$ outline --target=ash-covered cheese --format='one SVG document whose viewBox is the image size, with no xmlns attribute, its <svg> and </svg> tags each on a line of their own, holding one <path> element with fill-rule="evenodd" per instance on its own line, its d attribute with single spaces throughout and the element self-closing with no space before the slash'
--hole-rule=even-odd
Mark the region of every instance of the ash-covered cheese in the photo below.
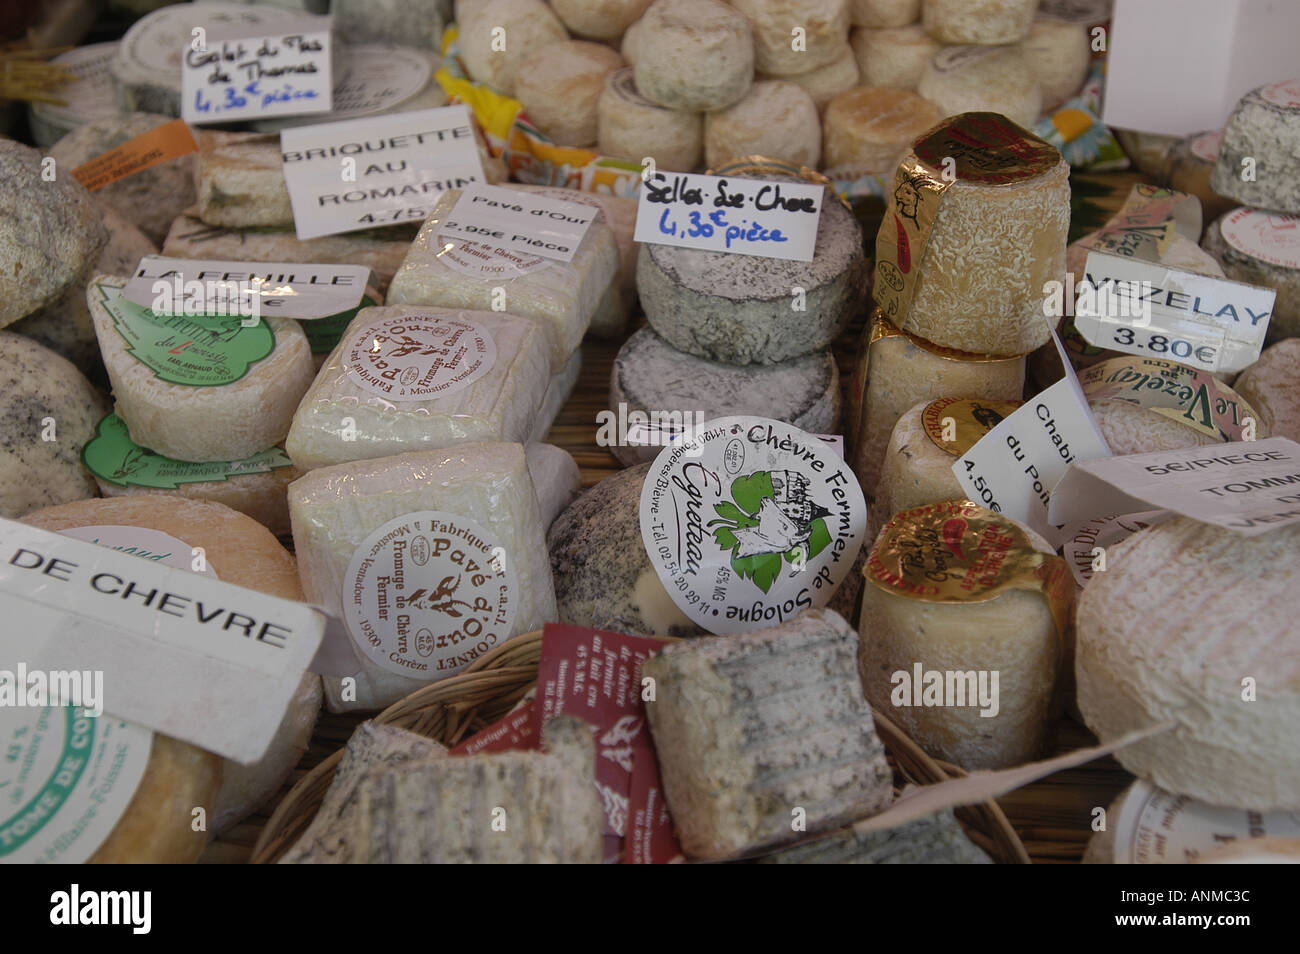
<svg viewBox="0 0 1300 954">
<path fill-rule="evenodd" d="M 95 496 L 95 482 L 81 460 L 82 448 L 94 436 L 96 423 L 107 411 L 107 402 L 72 363 L 34 341 L 9 332 L 0 332 L 0 516 L 13 519 L 36 509 Z"/>
<path fill-rule="evenodd" d="M 415 304 L 486 311 L 498 309 L 539 322 L 550 340 L 552 367 L 558 370 L 578 346 L 619 270 L 619 251 L 611 228 L 600 222 L 591 222 L 570 263 L 520 253 L 480 266 L 477 261 L 459 257 L 456 253 L 446 254 L 438 231 L 462 194 L 458 189 L 443 193 L 418 234 L 388 291 L 389 304 Z M 500 274 L 503 268 L 516 273 L 513 278 Z"/>
<path fill-rule="evenodd" d="M 552 9 L 571 33 L 577 36 L 616 43 L 642 16 L 653 0 L 552 0 Z"/>
<path fill-rule="evenodd" d="M 928 66 L 941 47 L 921 26 L 914 24 L 891 28 L 872 29 L 858 28 L 853 30 L 850 39 L 864 86 L 889 87 L 915 91 Z"/>
<path fill-rule="evenodd" d="M 634 634 L 673 636 L 695 636 L 703 631 L 674 604 L 645 551 L 640 529 L 639 507 L 643 483 L 651 464 L 647 463 L 605 478 L 582 495 L 551 524 L 547 537 L 559 622 Z"/>
<path fill-rule="evenodd" d="M 1079 708 L 1087 724 L 1103 741 L 1171 719 L 1177 728 L 1117 751 L 1114 756 L 1127 770 L 1167 790 L 1213 804 L 1263 811 L 1300 811 L 1300 756 L 1294 744 L 1294 728 L 1300 719 L 1300 658 L 1294 641 L 1294 592 L 1300 581 L 1300 528 L 1292 525 L 1251 537 L 1177 516 L 1107 548 L 1107 567 L 1082 590 L 1077 616 L 1076 676 Z"/>
<path fill-rule="evenodd" d="M 1273 345 L 1263 352 L 1258 360 L 1238 376 L 1233 384 L 1233 389 L 1258 413 L 1260 426 L 1269 436 L 1284 437 L 1300 443 L 1300 338 L 1288 338 Z"/>
<path fill-rule="evenodd" d="M 858 84 L 860 77 L 859 64 L 852 48 L 846 43 L 841 46 L 840 54 L 822 67 L 808 72 L 779 77 L 756 72 L 755 81 L 779 79 L 798 86 L 809 95 L 819 112 L 823 110 L 833 97 Z"/>
<path fill-rule="evenodd" d="M 547 5 L 539 0 L 488 0 L 467 10 L 459 24 L 458 41 L 461 59 L 470 78 L 485 83 L 507 96 L 516 95 L 515 81 L 527 56 L 541 47 L 567 40 L 568 36 L 563 24 Z M 500 42 L 502 30 L 506 41 Z"/>
<path fill-rule="evenodd" d="M 1300 79 L 1292 79 L 1259 87 L 1241 97 L 1225 127 L 1211 184 L 1215 192 L 1251 207 L 1285 213 L 1300 214 Z"/>
<path fill-rule="evenodd" d="M 690 422 L 697 426 L 718 417 L 755 414 L 789 423 L 809 433 L 828 434 L 836 431 L 840 401 L 839 374 L 832 354 L 828 350 L 775 364 L 756 367 L 732 367 L 712 362 L 678 351 L 649 328 L 643 328 L 628 338 L 615 359 L 610 383 L 609 412 L 612 418 L 659 414 L 667 425 Z M 662 445 L 639 446 L 612 440 L 610 450 L 626 467 L 654 459 Z"/>
<path fill-rule="evenodd" d="M 84 284 L 108 240 L 108 231 L 102 224 L 99 208 L 91 194 L 69 174 L 43 175 L 44 160 L 37 151 L 12 140 L 0 138 L 0 274 L 5 277 L 4 293 L 0 298 L 0 327 L 4 327 L 54 302 L 70 289 Z"/>
<path fill-rule="evenodd" d="M 327 11 L 332 15 L 335 34 L 346 44 L 377 43 L 416 47 L 424 50 L 439 51 L 441 44 L 442 34 L 451 6 L 444 0 L 404 0 L 399 4 L 376 3 L 372 0 L 333 0 L 327 4 Z"/>
<path fill-rule="evenodd" d="M 646 12 L 638 27 L 635 81 L 640 94 L 657 105 L 676 110 L 701 111 L 723 109 L 740 100 L 748 90 L 754 74 L 754 39 L 749 20 L 735 8 L 719 0 L 656 0 Z"/>
<path fill-rule="evenodd" d="M 1032 28 L 1038 5 L 1037 0 L 922 0 L 921 21 L 925 29 L 938 40 L 946 44 L 970 44 L 991 45 L 1016 43 L 1025 38 Z"/>
<path fill-rule="evenodd" d="M 947 117 L 974 111 L 998 112 L 1023 127 L 1032 128 L 1043 110 L 1043 91 L 1027 58 L 1019 47 L 1007 46 L 988 47 L 976 46 L 961 46 L 942 49 L 929 62 L 917 85 L 918 94 L 934 102 Z"/>
<path fill-rule="evenodd" d="M 126 279 L 101 275 L 92 280 L 87 290 L 88 303 L 116 401 L 116 411 L 126 423 L 133 441 L 168 457 L 197 462 L 238 460 L 256 454 L 285 440 L 294 411 L 312 379 L 313 364 L 308 340 L 296 321 L 275 316 L 244 327 L 241 317 L 210 319 L 158 315 L 127 300 L 123 293 Z"/>
<path fill-rule="evenodd" d="M 1029 33 L 1020 43 L 1021 52 L 1042 88 L 1042 112 L 1051 112 L 1078 94 L 1088 73 L 1092 54 L 1089 32 L 1085 24 L 1041 17 L 1034 21 Z"/>
<path fill-rule="evenodd" d="M 1221 196 L 1212 189 L 1210 181 L 1216 162 L 1222 136 L 1221 131 L 1209 131 L 1193 135 L 1178 141 L 1169 154 L 1167 174 L 1167 181 L 1173 189 L 1196 196 L 1201 202 L 1203 223 L 1210 223 L 1235 209 L 1239 203 L 1229 197 Z"/>
<path fill-rule="evenodd" d="M 647 157 L 653 158 L 657 168 L 669 171 L 693 171 L 703 156 L 703 117 L 699 112 L 662 107 L 641 95 L 637 89 L 634 70 L 629 68 L 609 74 L 597 105 L 598 135 L 598 151 L 604 155 L 640 164 Z"/>
<path fill-rule="evenodd" d="M 361 308 L 302 398 L 284 445 L 295 465 L 305 471 L 335 464 L 486 441 L 522 442 L 529 439 L 550 378 L 549 352 L 542 329 L 534 322 L 509 314 L 402 305 Z"/>
<path fill-rule="evenodd" d="M 656 681 L 656 701 L 647 708 L 664 784 L 664 793 L 682 849 L 691 857 L 716 861 L 795 839 L 790 820 L 797 809 L 811 831 L 827 829 L 879 812 L 893 800 L 892 775 L 854 664 L 858 640 L 852 628 L 832 610 L 810 609 L 782 625 L 756 633 L 707 638 L 669 645 L 643 664 L 643 675 Z"/>
<path fill-rule="evenodd" d="M 1089 402 L 1093 417 L 1112 451 L 1116 456 L 1162 451 L 1220 443 L 1217 439 L 1169 418 L 1159 415 L 1148 409 L 1118 402 Z"/>
<path fill-rule="evenodd" d="M 1201 244 L 1219 263 L 1228 279 L 1275 289 L 1276 298 L 1268 332 L 1269 342 L 1300 335 L 1300 216 L 1267 212 L 1257 209 L 1239 208 L 1210 224 Z"/>
<path fill-rule="evenodd" d="M 28 119 L 33 141 L 39 149 L 48 150 L 54 143 L 85 122 L 115 116 L 118 112 L 110 69 L 118 47 L 118 42 L 105 42 L 76 47 L 54 58 L 51 62 L 72 74 L 73 80 L 57 89 L 57 97 L 65 101 L 61 104 L 33 103 L 29 106 Z"/>
<path fill-rule="evenodd" d="M 854 26 L 874 29 L 902 27 L 916 22 L 920 16 L 921 0 L 849 0 L 851 22 Z"/>
<path fill-rule="evenodd" d="M 824 165 L 834 177 L 855 178 L 862 175 L 877 174 L 889 175 L 896 169 L 899 158 L 914 140 L 943 119 L 938 107 L 916 94 L 900 89 L 859 86 L 839 94 L 828 104 L 823 123 L 823 151 Z"/>
<path fill-rule="evenodd" d="M 582 147 L 595 145 L 597 138 L 597 104 L 609 73 L 624 67 L 623 58 L 615 51 L 600 43 L 570 40 L 539 47 L 530 52 L 521 62 L 516 84 L 515 97 L 521 102 L 528 117 L 542 133 L 560 145 Z"/>
<path fill-rule="evenodd" d="M 373 710 L 391 704 L 423 685 L 453 675 L 512 636 L 556 619 L 555 600 L 539 507 L 522 445 L 486 442 L 314 469 L 289 486 L 290 513 L 305 598 L 344 619 L 359 658 L 357 674 L 345 685 L 338 676 L 323 679 L 330 711 Z"/>
<path fill-rule="evenodd" d="M 966 834 L 950 808 L 886 831 L 862 832 L 854 825 L 828 837 L 816 839 L 808 844 L 782 849 L 758 860 L 763 864 L 991 864 L 992 860 Z"/>
<path fill-rule="evenodd" d="M 575 389 L 581 371 L 582 351 L 575 351 L 560 370 L 551 376 L 541 401 L 529 439 L 533 441 L 544 440 Z"/>
<path fill-rule="evenodd" d="M 732 5 L 749 20 L 753 36 L 755 70 L 775 76 L 805 73 L 823 67 L 840 56 L 849 31 L 849 0 L 732 0 Z M 795 29 L 801 29 L 801 43 L 793 43 Z"/>
<path fill-rule="evenodd" d="M 816 105 L 808 94 L 795 84 L 778 80 L 753 82 L 744 98 L 729 107 L 705 114 L 704 133 L 705 163 L 712 169 L 735 159 L 756 155 L 777 159 L 817 169 L 821 153 L 821 128 Z"/>
<path fill-rule="evenodd" d="M 201 130 L 198 135 L 200 150 L 195 174 L 199 218 L 209 225 L 241 228 L 258 227 L 292 227 L 294 220 L 289 194 L 285 182 L 278 135 L 222 132 L 213 130 Z"/>
<path fill-rule="evenodd" d="M 866 268 L 860 228 L 855 218 L 829 190 L 822 201 L 813 261 L 800 262 L 652 244 L 643 245 L 638 261 L 638 293 L 648 321 L 657 333 L 676 348 L 699 357 L 728 364 L 771 364 L 825 349 L 860 307 Z"/>
</svg>

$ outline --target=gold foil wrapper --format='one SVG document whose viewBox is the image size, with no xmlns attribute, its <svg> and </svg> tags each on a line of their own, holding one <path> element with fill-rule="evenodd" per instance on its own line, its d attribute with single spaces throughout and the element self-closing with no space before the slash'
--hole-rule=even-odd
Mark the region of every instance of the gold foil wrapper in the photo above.
<svg viewBox="0 0 1300 954">
<path fill-rule="evenodd" d="M 922 410 L 922 424 L 927 435 L 936 447 L 955 458 L 960 457 L 1006 417 L 1023 405 L 1021 401 L 1004 401 L 945 397 L 931 402 Z M 953 440 L 944 440 L 944 434 L 951 429 L 954 434 Z M 947 418 L 952 418 L 952 428 L 944 426 Z"/>
<path fill-rule="evenodd" d="M 1012 360 L 1024 357 L 1024 355 L 1002 355 L 987 353 L 972 353 L 936 344 L 914 334 L 901 329 L 878 308 L 873 311 L 871 325 L 868 337 L 868 345 L 889 337 L 903 337 L 908 339 L 913 345 L 934 355 L 955 361 L 972 362 L 996 362 Z"/>
</svg>

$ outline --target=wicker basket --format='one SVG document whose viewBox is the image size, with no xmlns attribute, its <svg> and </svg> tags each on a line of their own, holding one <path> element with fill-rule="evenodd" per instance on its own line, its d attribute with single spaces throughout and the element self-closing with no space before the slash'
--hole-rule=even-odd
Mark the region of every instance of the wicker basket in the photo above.
<svg viewBox="0 0 1300 954">
<path fill-rule="evenodd" d="M 508 713 L 536 681 L 541 649 L 541 630 L 516 636 L 476 660 L 466 671 L 418 690 L 376 715 L 372 721 L 398 726 L 452 746 Z M 253 849 L 251 863 L 274 863 L 302 836 L 323 801 L 344 751 L 340 749 L 316 766 L 296 784 L 275 809 Z M 1031 863 L 1023 845 L 999 806 L 991 801 L 955 811 L 971 838 L 999 863 Z M 932 759 L 889 720 L 873 709 L 877 731 L 899 778 L 918 784 L 932 784 L 963 774 L 959 768 Z"/>
</svg>

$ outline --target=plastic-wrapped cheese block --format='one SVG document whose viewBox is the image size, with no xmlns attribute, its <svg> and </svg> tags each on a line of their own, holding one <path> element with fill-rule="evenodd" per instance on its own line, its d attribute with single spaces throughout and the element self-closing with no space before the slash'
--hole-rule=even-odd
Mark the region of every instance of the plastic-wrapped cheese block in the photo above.
<svg viewBox="0 0 1300 954">
<path fill-rule="evenodd" d="M 539 507 L 522 444 L 482 443 L 344 464 L 313 470 L 289 486 L 290 511 L 301 580 L 307 600 L 341 617 L 353 639 L 360 669 L 345 685 L 339 677 L 324 678 L 327 702 L 334 712 L 380 709 L 426 684 L 454 674 L 506 639 L 556 619 L 554 594 Z"/>
<path fill-rule="evenodd" d="M 487 441 L 523 442 L 529 438 L 550 377 L 549 353 L 542 329 L 534 322 L 509 314 L 402 305 L 361 309 L 299 403 L 284 446 L 296 466 L 305 471 L 336 464 Z"/>
<path fill-rule="evenodd" d="M 195 203 L 195 159 L 193 155 L 183 155 L 126 176 L 101 188 L 94 193 L 97 200 L 137 226 L 155 244 L 161 244 L 173 220 Z M 126 113 L 82 124 L 54 145 L 49 151 L 61 172 L 68 172 L 171 120 L 167 116 L 145 113 Z"/>
<path fill-rule="evenodd" d="M 101 275 L 92 280 L 86 293 L 119 413 L 136 443 L 169 457 L 195 462 L 240 460 L 280 443 L 287 436 L 293 413 L 312 380 L 313 366 L 308 340 L 295 320 L 276 317 L 265 318 L 245 327 L 242 317 L 198 318 L 159 315 L 128 300 L 124 295 L 125 279 Z"/>
<path fill-rule="evenodd" d="M 819 352 L 776 364 L 754 367 L 732 367 L 713 363 L 677 350 L 648 328 L 641 329 L 628 339 L 614 360 L 609 397 L 610 416 L 631 422 L 635 414 L 650 422 L 651 434 L 660 438 L 661 444 L 640 445 L 611 440 L 609 449 L 626 467 L 654 459 L 673 426 L 689 422 L 695 426 L 722 416 L 761 414 L 765 417 L 786 422 L 812 434 L 828 434 L 836 431 L 840 401 L 839 373 L 831 352 Z M 655 413 L 663 427 L 664 434 L 654 433 Z"/>
<path fill-rule="evenodd" d="M 443 193 L 418 234 L 388 291 L 389 304 L 415 304 L 486 311 L 499 308 L 500 290 L 504 289 L 504 311 L 537 321 L 547 333 L 551 349 L 552 368 L 558 370 L 579 345 L 619 269 L 619 251 L 611 228 L 600 222 L 591 222 L 570 263 L 529 255 L 493 256 L 485 263 L 446 251 L 438 232 L 462 194 L 458 189 Z"/>
<path fill-rule="evenodd" d="M 1027 353 L 1050 339 L 1050 329 L 1044 318 L 1045 288 L 1063 278 L 1070 211 L 1069 166 L 1051 146 L 996 113 L 971 113 L 953 118 L 914 143 L 896 175 L 876 245 L 877 270 L 873 293 L 889 318 L 903 329 L 937 344 L 970 352 L 1009 355 Z"/>
<path fill-rule="evenodd" d="M 652 0 L 552 0 L 552 9 L 572 34 L 582 37 L 615 42 L 642 16 Z"/>
<path fill-rule="evenodd" d="M 539 442 L 530 442 L 524 446 L 529 473 L 538 498 L 543 527 L 549 527 L 556 517 L 572 503 L 581 489 L 581 476 L 577 463 L 568 451 L 550 444 Z"/>
<path fill-rule="evenodd" d="M 967 769 L 1003 768 L 1029 761 L 1039 753 L 1054 715 L 1057 674 L 1065 653 L 1065 635 L 1074 587 L 1067 565 L 1041 537 L 1019 523 L 964 500 L 950 500 L 899 512 L 885 525 L 867 558 L 859 630 L 861 637 L 860 670 L 868 699 L 929 753 Z"/>
<path fill-rule="evenodd" d="M 854 26 L 875 29 L 901 27 L 916 22 L 920 15 L 921 0 L 849 0 L 851 22 Z"/>
<path fill-rule="evenodd" d="M 529 439 L 533 441 L 544 440 L 575 389 L 581 370 L 582 351 L 575 351 L 560 370 L 551 376 L 541 401 Z"/>
<path fill-rule="evenodd" d="M 1239 204 L 1234 200 L 1214 192 L 1210 184 L 1210 178 L 1215 167 L 1222 136 L 1221 131 L 1210 131 L 1197 134 L 1178 141 L 1169 154 L 1167 176 L 1167 181 L 1173 189 L 1196 196 L 1200 201 L 1202 209 L 1202 221 L 1207 224 L 1234 210 Z"/>
<path fill-rule="evenodd" d="M 1016 43 L 1025 38 L 1031 29 L 1038 7 L 1037 0 L 922 0 L 922 24 L 931 35 L 945 44 L 973 44 L 988 45 Z"/>
<path fill-rule="evenodd" d="M 557 621 L 606 630 L 649 635 L 694 636 L 703 632 L 674 604 L 645 552 L 640 529 L 639 509 L 642 487 L 649 463 L 609 476 L 585 492 L 551 524 L 547 538 L 558 610 Z"/>
<path fill-rule="evenodd" d="M 220 580 L 288 600 L 302 600 L 294 559 L 262 525 L 220 504 L 190 500 L 169 496 L 82 501 L 31 514 L 25 522 L 111 547 L 153 544 L 157 554 L 159 542 L 173 549 L 161 562 L 189 571 L 193 570 L 192 547 L 202 548 L 207 572 Z M 208 810 L 208 826 L 215 833 L 235 823 L 263 805 L 278 790 L 306 750 L 321 706 L 320 677 L 306 672 L 264 757 L 249 766 L 225 760 L 220 772 L 220 786 L 214 795 L 179 807 L 188 831 L 193 807 L 200 804 Z M 144 542 L 136 535 L 141 530 L 153 532 Z M 168 739 L 174 745 L 198 752 L 194 747 Z"/>
<path fill-rule="evenodd" d="M 1079 710 L 1101 741 L 1173 719 L 1175 729 L 1118 750 L 1114 756 L 1127 770 L 1167 790 L 1213 804 L 1263 811 L 1300 811 L 1300 757 L 1292 736 L 1300 714 L 1300 658 L 1294 645 L 1294 593 L 1300 581 L 1300 527 L 1290 525 L 1250 537 L 1179 516 L 1133 535 L 1107 549 L 1108 566 L 1083 589 L 1077 613 L 1076 672 Z M 1254 701 L 1243 702 L 1249 677 Z"/>
<path fill-rule="evenodd" d="M 808 94 L 819 111 L 823 110 L 833 97 L 858 84 L 860 78 L 858 61 L 850 45 L 844 44 L 839 55 L 825 65 L 809 72 L 780 77 L 759 73 L 755 75 L 756 81 L 780 79 L 798 86 Z"/>
<path fill-rule="evenodd" d="M 1020 45 L 1021 52 L 1042 88 L 1042 112 L 1051 112 L 1078 94 L 1089 71 L 1092 53 L 1088 30 L 1085 25 L 1051 18 L 1038 18 Z"/>
<path fill-rule="evenodd" d="M 1300 78 L 1258 87 L 1241 98 L 1225 126 L 1211 185 L 1215 192 L 1250 207 L 1285 213 L 1300 214 Z"/>
<path fill-rule="evenodd" d="M 810 831 L 825 830 L 879 812 L 893 800 L 892 775 L 855 667 L 858 640 L 851 626 L 831 610 L 811 609 L 780 625 L 760 632 L 708 638 L 669 645 L 643 664 L 642 674 L 657 681 L 656 701 L 647 710 L 663 780 L 665 799 L 684 852 L 695 859 L 724 859 L 793 840 L 792 812 L 801 808 Z"/>
<path fill-rule="evenodd" d="M 703 116 L 697 112 L 662 107 L 641 96 L 637 89 L 633 69 L 628 68 L 609 75 L 598 103 L 598 150 L 601 154 L 640 164 L 646 157 L 653 157 L 657 168 L 667 171 L 692 171 L 699 163 L 703 153 Z"/>
<path fill-rule="evenodd" d="M 597 103 L 604 88 L 606 75 L 625 66 L 623 59 L 617 52 L 602 44 L 584 41 L 563 41 L 534 49 L 521 62 L 516 84 L 515 97 L 521 102 L 528 117 L 544 135 L 561 145 L 583 147 L 595 145 L 597 138 Z"/>
<path fill-rule="evenodd" d="M 4 327 L 57 300 L 71 288 L 82 285 L 89 276 L 94 263 L 108 241 L 108 231 L 102 224 L 99 208 L 89 192 L 69 174 L 56 174 L 51 181 L 43 175 L 43 158 L 37 151 L 12 140 L 0 138 L 0 274 L 5 276 L 4 294 L 0 298 L 0 327 Z"/>
<path fill-rule="evenodd" d="M 542 47 L 567 40 L 568 36 L 564 26 L 547 5 L 539 0 L 487 0 L 468 9 L 459 25 L 458 41 L 461 59 L 470 78 L 487 84 L 506 96 L 515 96 L 515 81 L 524 60 L 532 52 Z M 501 30 L 507 39 L 500 43 Z"/>
<path fill-rule="evenodd" d="M 755 70 L 775 76 L 790 75 L 809 72 L 826 65 L 840 56 L 849 31 L 849 0 L 733 0 L 732 5 L 749 20 L 753 36 Z M 793 31 L 801 28 L 801 43 L 793 43 Z"/>
<path fill-rule="evenodd" d="M 30 339 L 7 332 L 0 332 L 0 517 L 15 518 L 36 509 L 95 496 L 95 482 L 81 461 L 82 447 L 94 436 L 96 424 L 108 409 L 104 398 L 70 362 Z"/>
<path fill-rule="evenodd" d="M 711 169 L 732 160 L 755 155 L 784 160 L 811 168 L 817 168 L 821 152 L 821 128 L 816 105 L 806 92 L 793 83 L 772 80 L 753 83 L 744 98 L 727 108 L 706 114 L 704 128 L 705 162 Z"/>
<path fill-rule="evenodd" d="M 1276 297 L 1267 337 L 1271 341 L 1300 335 L 1300 215 L 1286 215 L 1239 207 L 1210 225 L 1201 244 L 1220 264 L 1228 279 L 1275 289 Z"/>
<path fill-rule="evenodd" d="M 1234 381 L 1233 388 L 1258 414 L 1260 427 L 1269 436 L 1284 437 L 1300 443 L 1300 339 L 1290 338 L 1276 343 L 1263 352 L 1258 360 L 1248 368 Z"/>
<path fill-rule="evenodd" d="M 400 3 L 377 3 L 372 0 L 330 0 L 326 6 L 333 19 L 333 29 L 345 44 L 380 43 L 411 46 L 434 51 L 439 51 L 446 17 L 450 12 L 450 5 L 443 0 L 404 0 Z"/>
<path fill-rule="evenodd" d="M 937 106 L 920 96 L 902 89 L 859 86 L 839 94 L 828 104 L 823 123 L 823 164 L 833 177 L 854 178 L 870 174 L 890 175 L 910 144 L 944 118 Z"/>
<path fill-rule="evenodd" d="M 886 831 L 860 832 L 854 825 L 832 836 L 816 839 L 809 844 L 783 849 L 759 859 L 762 864 L 992 864 L 991 859 L 966 835 L 950 808 Z"/>
<path fill-rule="evenodd" d="M 72 73 L 73 78 L 68 84 L 59 87 L 59 98 L 64 99 L 64 104 L 33 103 L 29 106 L 28 119 L 33 141 L 38 149 L 45 150 L 84 122 L 115 116 L 118 112 L 110 70 L 118 45 L 115 41 L 76 47 L 54 58 L 52 63 Z"/>
<path fill-rule="evenodd" d="M 813 260 L 807 263 L 653 244 L 643 245 L 638 261 L 638 293 L 649 324 L 663 339 L 684 352 L 727 364 L 776 363 L 826 348 L 859 308 L 866 268 L 860 227 L 852 215 L 829 189 L 822 200 Z M 802 289 L 805 310 L 796 310 L 792 289 Z M 786 177 L 774 174 L 761 177 L 775 181 Z"/>
<path fill-rule="evenodd" d="M 915 91 L 928 66 L 942 46 L 918 25 L 911 25 L 894 28 L 876 29 L 856 28 L 851 35 L 851 45 L 858 63 L 862 84 L 868 86 L 897 88 Z"/>
<path fill-rule="evenodd" d="M 1043 110 L 1043 93 L 1033 69 L 1019 47 L 996 47 L 962 46 L 943 49 L 933 57 L 917 85 L 919 94 L 932 101 L 949 117 L 974 110 L 1000 113 L 1023 127 L 1032 128 Z"/>
<path fill-rule="evenodd" d="M 864 382 L 849 460 L 865 492 L 874 493 L 881 477 L 881 468 L 890 436 L 899 417 L 919 402 L 954 395 L 1004 401 L 1020 400 L 1024 388 L 1025 358 L 970 354 L 940 347 L 905 333 L 877 316 L 868 337 L 864 368 L 857 377 Z"/>
<path fill-rule="evenodd" d="M 740 100 L 748 90 L 754 72 L 754 40 L 749 22 L 741 12 L 720 0 L 656 0 L 647 10 L 638 28 L 636 62 L 634 67 L 636 87 L 642 96 L 663 107 L 679 110 L 702 111 L 722 109 Z"/>
</svg>

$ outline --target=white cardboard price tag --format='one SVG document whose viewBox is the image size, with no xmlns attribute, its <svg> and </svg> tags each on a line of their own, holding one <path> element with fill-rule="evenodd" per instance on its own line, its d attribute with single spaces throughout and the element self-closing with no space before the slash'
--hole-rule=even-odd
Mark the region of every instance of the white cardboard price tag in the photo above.
<svg viewBox="0 0 1300 954">
<path fill-rule="evenodd" d="M 813 184 L 660 172 L 651 175 L 641 184 L 634 237 L 636 241 L 721 252 L 802 261 L 812 261 L 825 187 Z"/>
<path fill-rule="evenodd" d="M 591 223 L 599 210 L 593 207 L 560 201 L 496 186 L 474 184 L 464 190 L 439 230 L 439 235 L 502 247 L 563 262 L 571 262 Z"/>
</svg>

